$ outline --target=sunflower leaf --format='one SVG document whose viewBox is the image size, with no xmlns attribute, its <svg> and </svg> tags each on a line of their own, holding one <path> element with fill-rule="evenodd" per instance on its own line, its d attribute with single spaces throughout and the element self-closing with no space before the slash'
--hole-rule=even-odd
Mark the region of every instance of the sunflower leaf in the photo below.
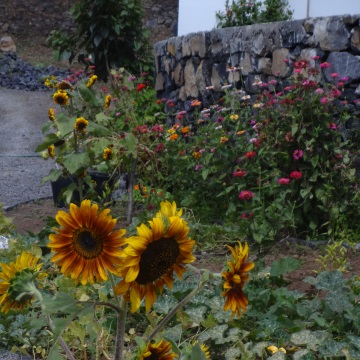
<svg viewBox="0 0 360 360">
<path fill-rule="evenodd" d="M 65 156 L 64 157 L 64 164 L 65 168 L 69 171 L 70 174 L 74 174 L 78 171 L 83 168 L 87 168 L 89 164 L 90 160 L 89 155 L 86 153 L 78 153 L 74 154 L 69 154 Z"/>
<path fill-rule="evenodd" d="M 295 270 L 299 268 L 300 264 L 300 260 L 290 257 L 286 257 L 273 262 L 271 268 L 270 272 L 270 276 L 274 277 L 277 276 L 282 276 L 287 273 Z"/>
</svg>

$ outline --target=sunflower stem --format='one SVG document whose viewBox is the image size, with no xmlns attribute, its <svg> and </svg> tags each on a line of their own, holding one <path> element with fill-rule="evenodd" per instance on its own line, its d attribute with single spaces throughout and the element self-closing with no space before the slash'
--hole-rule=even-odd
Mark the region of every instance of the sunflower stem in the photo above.
<svg viewBox="0 0 360 360">
<path fill-rule="evenodd" d="M 161 331 L 165 326 L 177 312 L 178 310 L 186 304 L 200 291 L 202 287 L 206 284 L 207 280 L 203 280 L 198 283 L 198 284 L 196 288 L 194 289 L 184 298 L 162 319 L 156 327 L 150 334 L 147 340 L 147 342 L 151 341 L 159 331 Z"/>
<path fill-rule="evenodd" d="M 117 329 L 116 336 L 115 349 L 114 360 L 122 360 L 124 359 L 123 354 L 124 349 L 125 333 L 125 327 L 127 312 L 127 303 L 122 297 L 120 300 L 121 305 L 120 308 L 120 312 L 117 317 Z"/>
<path fill-rule="evenodd" d="M 127 223 L 130 224 L 131 224 L 132 220 L 133 206 L 133 191 L 135 183 L 135 175 L 137 160 L 135 157 L 132 162 L 131 168 L 129 176 L 129 189 L 128 187 L 129 197 L 127 213 Z"/>
</svg>

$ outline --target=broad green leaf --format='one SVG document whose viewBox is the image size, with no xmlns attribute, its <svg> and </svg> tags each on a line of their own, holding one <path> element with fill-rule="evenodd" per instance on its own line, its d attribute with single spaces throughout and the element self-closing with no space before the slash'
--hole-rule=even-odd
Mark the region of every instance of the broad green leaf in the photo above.
<svg viewBox="0 0 360 360">
<path fill-rule="evenodd" d="M 347 344 L 343 342 L 331 339 L 327 339 L 319 346 L 320 358 L 329 357 L 331 358 L 339 356 L 341 357 L 345 354 L 341 350 L 348 348 Z"/>
<path fill-rule="evenodd" d="M 36 147 L 35 152 L 39 152 L 47 149 L 48 147 L 48 146 L 52 145 L 57 142 L 63 139 L 58 136 L 59 135 L 53 134 L 49 134 L 47 135 L 46 135 L 42 143 Z"/>
<path fill-rule="evenodd" d="M 99 106 L 100 104 L 99 100 L 97 100 L 95 91 L 93 90 L 95 89 L 89 88 L 85 85 L 87 84 L 80 84 L 78 87 L 79 92 L 82 98 L 91 105 L 95 106 Z"/>
<path fill-rule="evenodd" d="M 106 136 L 110 136 L 111 135 L 111 131 L 109 129 L 102 125 L 96 124 L 98 123 L 92 122 L 90 121 L 87 127 L 89 132 L 91 133 L 91 135 L 98 137 Z"/>
<path fill-rule="evenodd" d="M 62 174 L 62 171 L 57 169 L 51 169 L 48 175 L 43 178 L 41 184 L 43 184 L 48 181 L 55 181 L 59 179 Z"/>
<path fill-rule="evenodd" d="M 103 37 L 99 34 L 95 36 L 93 40 L 93 42 L 96 48 L 97 47 L 98 47 L 101 42 L 103 39 Z"/>
<path fill-rule="evenodd" d="M 71 133 L 74 129 L 75 124 L 76 120 L 76 117 L 70 117 L 63 113 L 60 113 L 58 117 L 57 126 L 58 124 L 58 129 L 62 137 L 64 137 Z"/>
<path fill-rule="evenodd" d="M 208 176 L 209 173 L 209 169 L 208 168 L 204 168 L 206 169 L 202 170 L 202 176 L 204 180 L 206 180 Z"/>
<path fill-rule="evenodd" d="M 59 311 L 69 313 L 71 313 L 73 308 L 76 307 L 76 300 L 70 295 L 62 292 L 58 292 L 55 297 L 51 297 L 47 295 L 44 295 L 43 298 L 42 303 L 45 307 L 45 311 L 48 313 L 55 313 Z"/>
<path fill-rule="evenodd" d="M 336 270 L 337 271 L 326 271 L 322 272 L 315 278 L 310 277 L 305 279 L 304 281 L 311 284 L 316 286 L 317 289 L 322 290 L 330 290 L 339 289 L 344 286 L 344 280 L 342 276 L 341 272 Z"/>
<path fill-rule="evenodd" d="M 65 168 L 69 171 L 70 174 L 74 174 L 79 170 L 88 168 L 90 161 L 90 159 L 87 153 L 75 153 L 77 154 L 71 153 L 73 154 L 68 154 L 64 156 L 64 164 Z"/>
<path fill-rule="evenodd" d="M 270 271 L 270 276 L 282 276 L 287 273 L 295 270 L 298 269 L 301 263 L 300 260 L 290 257 L 286 257 L 273 262 Z"/>
<path fill-rule="evenodd" d="M 311 157 L 311 163 L 314 169 L 316 167 L 319 161 L 319 155 L 314 155 L 316 156 Z"/>
<path fill-rule="evenodd" d="M 293 360 L 316 360 L 314 353 L 307 349 L 301 349 L 293 354 Z"/>
<path fill-rule="evenodd" d="M 347 310 L 352 310 L 353 306 L 350 302 L 347 295 L 345 293 L 341 292 L 341 288 L 340 288 L 336 290 L 338 291 L 331 291 L 326 295 L 325 299 L 324 299 L 326 303 L 330 308 L 333 311 L 340 314 Z"/>
<path fill-rule="evenodd" d="M 308 188 L 300 190 L 300 194 L 302 198 L 306 198 L 308 194 L 309 195 L 311 193 L 312 189 L 311 187 Z"/>
<path fill-rule="evenodd" d="M 294 136 L 298 130 L 299 129 L 299 125 L 297 124 L 293 124 L 291 128 L 291 132 L 292 136 Z"/>
<path fill-rule="evenodd" d="M 347 336 L 347 337 L 354 346 L 359 350 L 360 350 L 360 336 L 350 335 Z"/>
<path fill-rule="evenodd" d="M 204 352 L 203 351 L 200 347 L 201 346 L 197 343 L 192 349 L 192 351 L 190 355 L 190 360 L 207 360 L 207 359 Z"/>
<path fill-rule="evenodd" d="M 306 345 L 309 349 L 313 349 L 316 350 L 318 345 L 322 343 L 330 336 L 328 332 L 326 331 L 316 331 L 304 330 L 299 332 L 298 332 L 291 335 L 291 342 L 295 345 Z"/>
</svg>

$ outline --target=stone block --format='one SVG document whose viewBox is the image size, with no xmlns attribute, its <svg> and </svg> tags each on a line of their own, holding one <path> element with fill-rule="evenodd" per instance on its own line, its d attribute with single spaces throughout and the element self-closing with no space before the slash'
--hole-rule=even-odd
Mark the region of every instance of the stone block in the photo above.
<svg viewBox="0 0 360 360">
<path fill-rule="evenodd" d="M 16 48 L 15 44 L 13 40 L 10 36 L 3 36 L 0 40 L 0 50 L 3 52 L 16 52 Z"/>
<path fill-rule="evenodd" d="M 331 73 L 338 73 L 339 78 L 344 77 L 348 77 L 349 81 L 360 80 L 360 58 L 351 54 L 344 52 L 333 52 L 328 55 L 327 61 L 331 66 L 325 70 L 325 75 L 327 80 L 332 82 Z"/>
<path fill-rule="evenodd" d="M 214 88 L 214 91 L 221 91 L 222 89 L 222 83 L 220 75 L 218 69 L 216 65 L 214 65 L 212 66 L 211 75 L 211 84 Z"/>
<path fill-rule="evenodd" d="M 173 78 L 176 85 L 179 86 L 183 85 L 184 81 L 184 75 L 183 68 L 181 64 L 182 63 L 178 63 L 175 68 L 173 75 Z"/>
<path fill-rule="evenodd" d="M 272 73 L 272 60 L 269 58 L 260 58 L 258 61 L 258 72 L 263 73 L 269 75 L 273 74 Z"/>
<path fill-rule="evenodd" d="M 281 49 L 277 49 L 273 51 L 272 56 L 272 62 L 271 71 L 274 76 L 276 76 L 285 77 L 289 75 L 289 70 L 286 62 L 284 61 L 289 59 L 289 55 L 290 53 L 288 49 L 282 48 Z"/>
<path fill-rule="evenodd" d="M 245 82 L 245 90 L 247 93 L 254 94 L 259 93 L 259 86 L 256 84 L 260 82 L 264 82 L 265 78 L 261 75 L 259 75 L 249 74 L 246 79 Z"/>
<path fill-rule="evenodd" d="M 253 71 L 252 60 L 251 62 L 251 57 L 250 53 L 246 52 L 244 53 L 243 53 L 240 59 L 239 66 L 241 69 L 242 74 L 246 76 L 247 75 Z"/>
<path fill-rule="evenodd" d="M 353 28 L 351 32 L 351 48 L 354 52 L 359 53 L 360 53 L 360 27 L 358 26 L 354 28 Z"/>
<path fill-rule="evenodd" d="M 165 83 L 163 74 L 162 73 L 158 73 L 156 77 L 155 86 L 155 90 L 159 92 L 164 90 L 164 83 Z"/>
<path fill-rule="evenodd" d="M 284 25 L 281 26 L 279 30 L 281 37 L 281 46 L 285 48 L 290 48 L 294 47 L 299 44 L 302 44 L 306 38 L 306 32 L 301 20 L 296 20 L 298 21 L 294 21 L 284 22 Z"/>
<path fill-rule="evenodd" d="M 321 49 L 325 51 L 338 51 L 345 50 L 349 46 L 349 42 L 350 34 L 347 29 L 345 25 L 341 19 L 336 17 L 329 17 L 323 18 L 316 19 L 314 29 L 314 41 L 316 45 L 320 46 Z"/>
<path fill-rule="evenodd" d="M 186 63 L 184 71 L 185 90 L 186 96 L 187 97 L 197 98 L 199 94 L 199 91 L 196 84 L 196 74 L 192 59 L 188 59 Z"/>
</svg>

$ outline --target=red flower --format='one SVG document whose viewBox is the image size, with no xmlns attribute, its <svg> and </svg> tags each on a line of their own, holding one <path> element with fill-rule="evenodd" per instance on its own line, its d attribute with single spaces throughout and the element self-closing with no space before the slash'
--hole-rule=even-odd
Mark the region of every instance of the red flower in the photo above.
<svg viewBox="0 0 360 360">
<path fill-rule="evenodd" d="M 138 85 L 136 89 L 138 91 L 140 91 L 146 87 L 146 84 L 142 83 Z"/>
<path fill-rule="evenodd" d="M 242 170 L 239 168 L 238 168 L 233 172 L 233 176 L 236 177 L 242 177 L 246 175 L 246 171 Z"/>
<path fill-rule="evenodd" d="M 246 152 L 244 155 L 245 158 L 249 159 L 253 158 L 257 155 L 255 151 L 248 151 L 250 152 Z"/>
<path fill-rule="evenodd" d="M 252 219 L 250 218 L 254 217 L 254 212 L 250 212 L 252 213 L 245 213 L 241 214 L 241 218 L 244 219 Z"/>
<path fill-rule="evenodd" d="M 247 190 L 244 190 L 240 192 L 239 197 L 240 200 L 251 200 L 254 196 L 254 195 L 251 191 Z"/>
<path fill-rule="evenodd" d="M 290 173 L 290 178 L 293 179 L 298 179 L 302 178 L 302 173 L 298 171 L 294 171 Z"/>
<path fill-rule="evenodd" d="M 160 143 L 156 146 L 155 151 L 157 153 L 166 151 L 165 150 L 165 145 L 162 143 Z"/>
</svg>

